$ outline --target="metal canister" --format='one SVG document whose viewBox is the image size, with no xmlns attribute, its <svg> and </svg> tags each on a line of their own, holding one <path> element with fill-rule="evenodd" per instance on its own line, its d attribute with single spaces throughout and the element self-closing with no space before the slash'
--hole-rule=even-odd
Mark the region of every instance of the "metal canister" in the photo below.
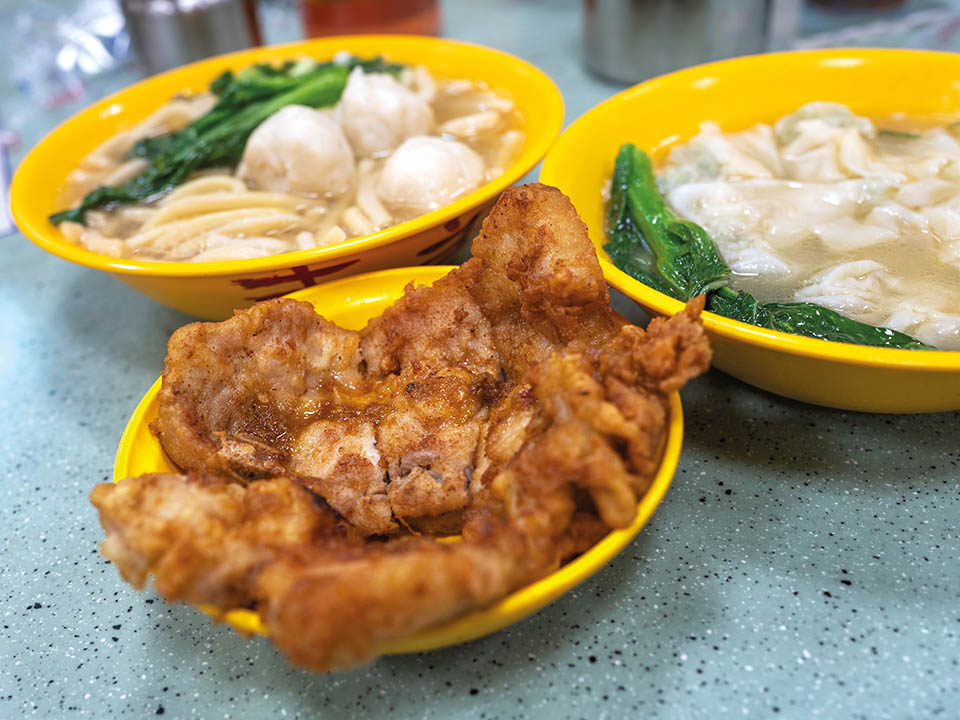
<svg viewBox="0 0 960 720">
<path fill-rule="evenodd" d="M 684 67 L 734 56 L 761 52 L 766 49 L 771 7 L 770 0 L 595 0 L 583 0 L 583 34 L 585 63 L 592 72 L 609 79 L 632 83 Z"/>
<path fill-rule="evenodd" d="M 133 48 L 147 73 L 154 73 L 207 57 L 259 45 L 261 41 L 254 0 L 121 0 L 121 6 Z"/>
</svg>

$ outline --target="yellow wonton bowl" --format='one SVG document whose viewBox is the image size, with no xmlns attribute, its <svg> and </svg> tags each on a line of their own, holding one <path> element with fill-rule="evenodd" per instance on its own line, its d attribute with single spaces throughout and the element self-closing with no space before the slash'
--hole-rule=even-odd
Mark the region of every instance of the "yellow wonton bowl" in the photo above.
<svg viewBox="0 0 960 720">
<path fill-rule="evenodd" d="M 608 282 L 654 314 L 673 315 L 683 304 L 650 288 L 613 266 L 604 252 L 604 208 L 600 190 L 612 175 L 616 153 L 622 144 L 631 142 L 651 154 L 655 162 L 663 158 L 669 147 L 696 134 L 702 121 L 716 121 L 724 131 L 739 131 L 759 122 L 772 122 L 810 101 L 834 101 L 848 105 L 855 113 L 881 118 L 897 111 L 912 115 L 960 112 L 960 54 L 904 50 L 844 49 L 782 53 L 739 58 L 690 68 L 647 81 L 617 95 L 585 113 L 565 131 L 545 158 L 539 180 L 558 187 L 569 195 L 588 227 Z M 818 405 L 869 412 L 928 412 L 960 409 L 960 352 L 931 352 L 872 348 L 806 338 L 751 326 L 709 312 L 702 316 L 715 352 L 714 365 L 739 379 L 778 394 Z"/>
<path fill-rule="evenodd" d="M 43 249 L 71 262 L 107 272 L 156 301 L 189 314 L 208 319 L 226 319 L 234 308 L 247 307 L 257 300 L 272 297 L 332 279 L 390 267 L 426 264 L 445 256 L 471 238 L 470 227 L 489 210 L 498 194 L 525 174 L 540 161 L 561 130 L 564 104 L 555 84 L 537 68 L 513 56 L 484 47 L 430 37 L 369 35 L 345 36 L 249 50 L 209 59 L 151 77 L 92 105 L 55 129 L 28 154 L 15 174 L 11 190 L 11 211 L 21 231 Z M 67 241 L 47 217 L 60 208 L 56 198 L 69 172 L 88 154 L 113 134 L 136 124 L 177 93 L 205 91 L 211 81 L 226 69 L 242 69 L 255 63 L 276 62 L 303 55 L 329 61 L 341 49 L 363 57 L 382 55 L 389 61 L 424 65 L 439 76 L 480 81 L 512 98 L 522 118 L 526 139 L 518 156 L 504 174 L 443 208 L 387 229 L 333 246 L 252 259 L 202 263 L 161 262 L 114 258 L 94 253 Z"/>
<path fill-rule="evenodd" d="M 513 593 L 492 606 L 444 624 L 383 645 L 377 651 L 381 654 L 425 651 L 468 641 L 493 632 L 533 614 L 599 570 L 634 538 L 659 505 L 675 473 L 681 449 L 683 430 L 682 410 L 679 395 L 675 392 L 670 398 L 669 426 L 660 467 L 649 489 L 638 505 L 636 516 L 629 527 L 612 531 L 588 551 L 545 578 Z M 449 272 L 451 267 L 433 266 L 390 270 L 351 277 L 294 293 L 290 297 L 311 302 L 328 319 L 346 328 L 359 329 L 401 296 L 407 283 L 431 284 Z M 155 472 L 177 472 L 148 428 L 149 424 L 157 415 L 157 393 L 162 382 L 158 379 L 138 404 L 121 438 L 114 467 L 114 480 Z M 255 612 L 239 609 L 223 612 L 211 607 L 199 608 L 243 633 L 265 634 L 267 630 Z"/>
</svg>

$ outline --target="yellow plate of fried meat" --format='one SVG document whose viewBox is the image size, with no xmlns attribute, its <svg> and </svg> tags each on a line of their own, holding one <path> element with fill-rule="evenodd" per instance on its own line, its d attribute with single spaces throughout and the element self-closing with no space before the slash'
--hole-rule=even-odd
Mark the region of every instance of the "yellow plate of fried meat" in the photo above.
<svg viewBox="0 0 960 720">
<path fill-rule="evenodd" d="M 152 574 L 157 591 L 169 600 L 193 604 L 244 633 L 264 633 L 297 665 L 321 671 L 356 666 L 380 654 L 422 651 L 476 639 L 532 614 L 601 568 L 636 535 L 663 497 L 675 471 L 683 439 L 679 386 L 705 369 L 711 355 L 694 305 L 671 319 L 655 319 L 645 331 L 627 323 L 610 309 L 607 287 L 585 228 L 567 199 L 553 188 L 534 184 L 505 191 L 474 243 L 472 259 L 460 267 L 403 268 L 352 277 L 258 304 L 221 323 L 196 323 L 177 330 L 169 342 L 164 375 L 139 403 L 121 439 L 113 483 L 98 484 L 91 496 L 108 537 L 100 549 L 137 588 Z"/>
</svg>

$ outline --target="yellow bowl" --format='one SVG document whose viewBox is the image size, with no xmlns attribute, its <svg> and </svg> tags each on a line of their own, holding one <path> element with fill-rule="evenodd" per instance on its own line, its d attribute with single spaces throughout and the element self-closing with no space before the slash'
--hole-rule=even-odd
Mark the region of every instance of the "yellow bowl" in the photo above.
<svg viewBox="0 0 960 720">
<path fill-rule="evenodd" d="M 396 266 L 418 265 L 436 261 L 470 238 L 475 219 L 484 215 L 502 190 L 519 179 L 541 160 L 563 125 L 563 101 L 554 83 L 537 68 L 513 56 L 484 47 L 430 37 L 371 35 L 345 36 L 253 49 L 205 60 L 149 78 L 96 103 L 60 125 L 31 151 L 15 173 L 10 194 L 12 214 L 21 231 L 43 249 L 71 262 L 105 271 L 159 303 L 205 319 L 226 319 L 234 308 L 247 307 L 257 300 L 277 296 L 335 278 Z M 56 199 L 65 179 L 87 154 L 113 135 L 136 124 L 177 93 L 204 91 L 212 80 L 226 69 L 241 69 L 260 62 L 277 62 L 304 54 L 325 61 L 342 49 L 363 57 L 382 55 L 390 61 L 424 65 L 439 76 L 480 81 L 512 98 L 522 118 L 526 139 L 517 158 L 499 177 L 445 207 L 387 229 L 333 246 L 254 259 L 201 263 L 157 262 L 114 258 L 94 253 L 67 241 L 47 217 L 60 208 Z"/>
<path fill-rule="evenodd" d="M 856 113 L 880 118 L 896 111 L 918 116 L 960 111 L 960 54 L 903 50 L 841 49 L 751 56 L 694 67 L 647 81 L 607 100 L 581 116 L 561 136 L 544 160 L 539 180 L 560 187 L 573 201 L 598 249 L 605 277 L 609 283 L 655 314 L 673 315 L 683 304 L 652 289 L 612 265 L 604 252 L 604 205 L 600 190 L 611 176 L 618 148 L 628 141 L 649 152 L 656 163 L 670 147 L 698 133 L 700 122 L 715 120 L 726 131 L 742 130 L 758 122 L 772 122 L 809 101 L 834 101 L 847 105 Z M 806 338 L 751 326 L 709 312 L 702 316 L 715 352 L 714 366 L 746 382 L 781 395 L 824 406 L 871 412 L 928 412 L 960 409 L 960 352 L 929 352 L 872 348 Z"/>
<path fill-rule="evenodd" d="M 414 652 L 434 649 L 468 641 L 493 632 L 531 615 L 599 570 L 633 539 L 653 513 L 670 485 L 680 455 L 683 431 L 682 410 L 679 395 L 675 392 L 670 399 L 670 417 L 667 437 L 661 465 L 649 489 L 638 504 L 637 514 L 629 527 L 612 531 L 588 551 L 545 578 L 513 593 L 492 606 L 444 624 L 383 645 L 378 650 L 379 654 Z M 401 296 L 408 281 L 428 285 L 451 271 L 451 267 L 434 266 L 415 268 L 402 268 L 351 277 L 294 293 L 290 297 L 312 302 L 325 317 L 347 328 L 358 329 Z M 157 415 L 157 395 L 161 381 L 157 380 L 137 406 L 121 438 L 114 467 L 114 481 L 151 472 L 177 472 L 148 428 L 149 424 Z M 222 612 L 214 608 L 199 608 L 231 625 L 240 632 L 265 634 L 266 630 L 258 614 L 248 610 L 238 609 Z"/>
</svg>

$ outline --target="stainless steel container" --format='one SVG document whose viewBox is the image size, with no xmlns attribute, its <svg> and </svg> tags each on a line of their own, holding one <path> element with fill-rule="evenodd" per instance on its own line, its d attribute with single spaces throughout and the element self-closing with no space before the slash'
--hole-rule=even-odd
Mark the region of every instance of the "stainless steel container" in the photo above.
<svg viewBox="0 0 960 720">
<path fill-rule="evenodd" d="M 591 71 L 606 78 L 632 83 L 681 68 L 713 60 L 760 52 L 766 49 L 771 0 L 583 0 L 583 34 L 585 63 Z"/>
<path fill-rule="evenodd" d="M 254 0 L 121 0 L 121 6 L 135 52 L 147 73 L 154 73 L 207 57 L 261 44 Z"/>
</svg>

